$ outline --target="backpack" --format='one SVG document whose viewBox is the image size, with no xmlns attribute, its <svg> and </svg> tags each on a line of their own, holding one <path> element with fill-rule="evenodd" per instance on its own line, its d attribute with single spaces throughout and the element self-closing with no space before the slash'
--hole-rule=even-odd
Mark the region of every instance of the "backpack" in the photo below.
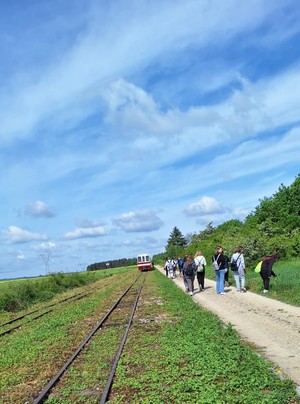
<svg viewBox="0 0 300 404">
<path fill-rule="evenodd" d="M 215 260 L 214 255 L 213 257 L 212 268 L 214 271 L 218 271 L 219 269 L 220 263 L 219 265 L 217 261 L 220 255 L 220 253 Z"/>
<path fill-rule="evenodd" d="M 185 271 L 185 275 L 190 276 L 192 276 L 194 273 L 193 265 L 191 264 L 187 266 L 186 265 Z"/>
<path fill-rule="evenodd" d="M 255 268 L 255 272 L 258 273 L 261 271 L 262 262 L 264 261 L 260 261 Z"/>
<path fill-rule="evenodd" d="M 178 266 L 181 268 L 183 265 L 183 260 L 180 258 L 178 261 Z"/>
<path fill-rule="evenodd" d="M 237 258 L 234 260 L 232 260 L 230 266 L 231 266 L 231 270 L 234 271 L 238 271 L 239 265 L 237 263 L 238 260 L 241 255 L 240 253 Z"/>
<path fill-rule="evenodd" d="M 167 264 L 168 271 L 169 269 L 170 271 L 174 269 L 174 261 L 173 260 L 169 260 Z"/>
</svg>

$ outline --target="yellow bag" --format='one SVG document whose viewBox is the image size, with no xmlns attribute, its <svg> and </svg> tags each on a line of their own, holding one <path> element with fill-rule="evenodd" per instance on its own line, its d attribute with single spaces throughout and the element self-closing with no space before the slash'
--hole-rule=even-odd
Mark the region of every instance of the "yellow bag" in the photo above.
<svg viewBox="0 0 300 404">
<path fill-rule="evenodd" d="M 258 273 L 261 271 L 262 262 L 264 261 L 260 261 L 255 268 L 255 272 Z"/>
</svg>

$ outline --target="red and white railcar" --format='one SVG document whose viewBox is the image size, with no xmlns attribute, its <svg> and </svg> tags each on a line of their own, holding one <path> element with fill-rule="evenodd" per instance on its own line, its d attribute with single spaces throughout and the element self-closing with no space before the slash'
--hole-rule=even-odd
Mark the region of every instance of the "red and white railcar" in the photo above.
<svg viewBox="0 0 300 404">
<path fill-rule="evenodd" d="M 137 257 L 137 262 L 138 270 L 141 271 L 147 271 L 152 269 L 152 262 L 150 257 L 149 254 L 145 253 L 143 254 L 139 254 Z"/>
</svg>

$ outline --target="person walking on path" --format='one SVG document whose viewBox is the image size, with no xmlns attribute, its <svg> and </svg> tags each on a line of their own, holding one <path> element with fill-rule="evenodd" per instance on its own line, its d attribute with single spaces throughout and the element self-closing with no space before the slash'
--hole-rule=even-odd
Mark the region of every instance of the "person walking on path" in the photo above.
<svg viewBox="0 0 300 404">
<path fill-rule="evenodd" d="M 184 279 L 186 280 L 187 290 L 192 297 L 194 293 L 194 281 L 195 277 L 196 267 L 191 255 L 187 255 L 186 259 L 183 266 L 183 271 Z"/>
<path fill-rule="evenodd" d="M 179 255 L 177 261 L 177 263 L 180 277 L 182 275 L 183 261 L 183 260 Z"/>
<path fill-rule="evenodd" d="M 263 259 L 261 267 L 260 275 L 263 281 L 263 285 L 264 289 L 263 288 L 263 293 L 268 293 L 269 291 L 269 284 L 271 276 L 276 277 L 276 274 L 273 272 L 272 267 L 273 269 L 273 264 L 280 259 L 280 257 L 278 253 L 273 253 L 273 254 Z"/>
<path fill-rule="evenodd" d="M 245 293 L 247 291 L 245 285 L 245 264 L 243 252 L 244 250 L 242 246 L 241 246 L 234 248 L 234 253 L 231 258 L 231 267 L 233 271 L 234 278 L 236 286 L 236 291 L 239 292 Z"/>
<path fill-rule="evenodd" d="M 229 257 L 225 254 L 224 253 L 225 263 L 225 268 L 224 283 L 224 287 L 228 287 L 229 285 Z"/>
<path fill-rule="evenodd" d="M 199 287 L 199 292 L 203 291 L 204 289 L 205 270 L 206 264 L 207 266 L 206 260 L 201 251 L 197 251 L 194 257 L 194 262 L 196 266 L 196 274 Z"/>
<path fill-rule="evenodd" d="M 223 249 L 221 246 L 217 246 L 215 252 L 215 253 L 212 257 L 212 266 L 215 272 L 216 278 L 216 293 L 221 295 L 225 295 L 224 286 L 225 266 L 226 265 L 225 258 L 223 253 Z"/>
</svg>

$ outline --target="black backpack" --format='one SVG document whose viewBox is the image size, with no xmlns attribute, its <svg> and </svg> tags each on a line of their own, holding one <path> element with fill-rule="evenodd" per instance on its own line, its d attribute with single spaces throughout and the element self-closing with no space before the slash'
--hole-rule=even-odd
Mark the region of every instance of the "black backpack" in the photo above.
<svg viewBox="0 0 300 404">
<path fill-rule="evenodd" d="M 238 271 L 238 267 L 239 267 L 237 263 L 238 260 L 241 255 L 240 253 L 238 257 L 236 258 L 238 259 L 233 260 L 230 265 L 231 266 L 231 270 L 234 271 Z"/>
<path fill-rule="evenodd" d="M 194 272 L 193 265 L 194 264 L 189 264 L 191 265 L 186 266 L 185 270 L 185 274 L 188 276 L 192 276 Z"/>
</svg>

